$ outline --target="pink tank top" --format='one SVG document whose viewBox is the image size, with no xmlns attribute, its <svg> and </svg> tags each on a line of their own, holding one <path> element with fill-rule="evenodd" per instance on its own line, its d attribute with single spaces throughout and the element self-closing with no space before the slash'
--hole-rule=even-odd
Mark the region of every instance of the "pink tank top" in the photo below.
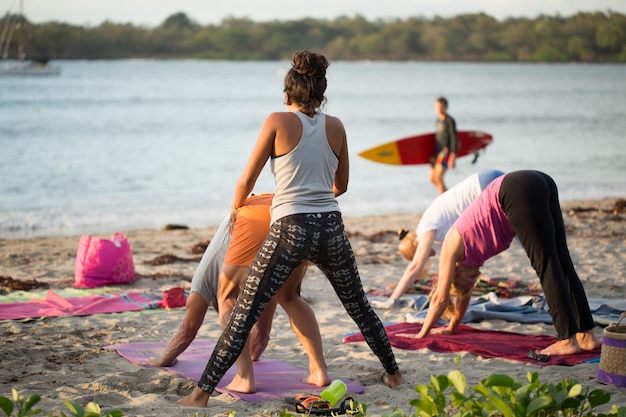
<svg viewBox="0 0 626 417">
<path fill-rule="evenodd" d="M 505 250 L 509 247 L 515 235 L 507 216 L 501 206 L 498 196 L 502 182 L 506 174 L 494 180 L 464 211 L 452 226 L 460 233 L 464 244 L 465 258 L 462 262 L 465 266 L 471 267 L 482 266 L 485 261 Z"/>
</svg>

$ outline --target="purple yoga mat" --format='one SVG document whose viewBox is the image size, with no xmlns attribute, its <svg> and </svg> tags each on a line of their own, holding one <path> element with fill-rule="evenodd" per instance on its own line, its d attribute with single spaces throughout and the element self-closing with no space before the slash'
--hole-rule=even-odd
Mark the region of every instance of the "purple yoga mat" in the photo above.
<svg viewBox="0 0 626 417">
<path fill-rule="evenodd" d="M 238 399 L 257 403 L 268 401 L 282 400 L 286 397 L 293 397 L 302 393 L 319 394 L 323 388 L 303 383 L 302 379 L 308 375 L 308 371 L 287 364 L 277 360 L 263 358 L 254 363 L 255 381 L 257 392 L 252 394 L 245 394 L 224 389 L 232 379 L 235 373 L 234 366 L 227 372 L 216 390 L 221 393 L 226 393 Z M 177 362 L 171 367 L 160 368 L 197 382 L 200 377 L 215 346 L 215 341 L 209 340 L 195 340 L 178 358 Z M 167 348 L 167 342 L 142 342 L 140 343 L 130 343 L 105 346 L 104 349 L 111 349 L 130 362 L 138 364 L 152 357 L 158 357 Z M 364 388 L 359 384 L 344 378 L 340 378 L 346 385 L 348 394 L 359 394 L 364 392 Z"/>
</svg>

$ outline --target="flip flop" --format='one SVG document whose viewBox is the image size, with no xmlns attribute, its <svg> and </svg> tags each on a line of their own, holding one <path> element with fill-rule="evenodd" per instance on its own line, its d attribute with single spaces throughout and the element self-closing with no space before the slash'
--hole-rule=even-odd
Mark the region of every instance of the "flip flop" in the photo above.
<svg viewBox="0 0 626 417">
<path fill-rule="evenodd" d="M 550 358 L 550 355 L 537 353 L 537 351 L 535 350 L 530 350 L 526 356 L 530 358 L 536 360 L 540 362 L 549 362 Z"/>
</svg>

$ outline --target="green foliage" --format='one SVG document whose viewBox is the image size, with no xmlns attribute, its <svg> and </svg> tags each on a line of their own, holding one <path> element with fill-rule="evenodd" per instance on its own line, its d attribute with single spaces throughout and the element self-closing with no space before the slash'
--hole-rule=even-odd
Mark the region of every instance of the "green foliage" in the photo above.
<svg viewBox="0 0 626 417">
<path fill-rule="evenodd" d="M 6 417 L 25 417 L 42 414 L 43 410 L 38 408 L 34 408 L 36 404 L 40 402 L 41 397 L 36 394 L 30 396 L 26 399 L 21 398 L 16 390 L 12 388 L 12 399 L 0 396 L 0 408 Z M 88 403 L 85 407 L 69 402 L 63 402 L 64 406 L 69 410 L 69 415 L 62 411 L 50 412 L 46 415 L 50 417 L 54 416 L 65 417 L 73 416 L 76 417 L 122 417 L 123 413 L 118 410 L 103 412 L 98 404 L 93 402 Z"/>
<path fill-rule="evenodd" d="M 591 391 L 573 379 L 566 379 L 556 384 L 539 382 L 538 372 L 527 372 L 527 381 L 521 382 L 516 378 L 502 374 L 491 374 L 472 387 L 468 386 L 465 376 L 457 368 L 446 375 L 432 376 L 428 385 L 421 384 L 416 387 L 418 397 L 409 403 L 415 408 L 415 416 L 423 417 L 442 416 L 469 417 L 473 416 L 532 417 L 569 416 L 626 417 L 626 407 L 612 406 L 609 414 L 597 414 L 593 411 L 598 407 L 609 403 L 611 397 L 609 393 L 598 389 Z M 383 414 L 384 417 L 405 417 L 405 413 L 397 409 L 389 416 Z"/>
<path fill-rule="evenodd" d="M 106 21 L 95 27 L 74 26 L 58 22 L 35 24 L 25 21 L 22 29 L 28 56 L 33 57 L 51 57 L 55 59 L 187 58 L 246 60 L 272 60 L 289 59 L 293 51 L 306 48 L 325 51 L 332 60 L 413 60 L 581 62 L 626 62 L 626 15 L 609 11 L 605 12 L 580 12 L 569 17 L 541 15 L 534 19 L 514 18 L 499 21 L 484 13 L 464 14 L 448 18 L 436 17 L 429 20 L 422 17 L 369 21 L 359 15 L 331 20 L 306 18 L 287 21 L 254 22 L 246 18 L 228 17 L 217 25 L 202 26 L 182 12 L 175 12 L 154 29 Z M 17 36 L 12 42 L 11 51 L 17 51 Z M 10 17 L 0 18 L 0 27 Z"/>
</svg>

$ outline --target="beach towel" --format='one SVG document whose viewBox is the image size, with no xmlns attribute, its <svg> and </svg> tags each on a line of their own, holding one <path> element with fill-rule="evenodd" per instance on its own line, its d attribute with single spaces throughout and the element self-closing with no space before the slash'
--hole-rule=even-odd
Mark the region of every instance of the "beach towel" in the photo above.
<svg viewBox="0 0 626 417">
<path fill-rule="evenodd" d="M 69 316 L 84 316 L 93 314 L 112 313 L 158 308 L 162 306 L 162 298 L 155 299 L 143 294 L 133 292 L 114 294 L 110 293 L 96 294 L 83 297 L 65 297 L 49 289 L 43 299 L 33 298 L 25 302 L 0 303 L 0 320 L 15 320 L 33 318 Z"/>
<path fill-rule="evenodd" d="M 538 279 L 527 281 L 503 277 L 491 277 L 484 275 L 480 275 L 476 283 L 472 293 L 475 297 L 493 292 L 500 298 L 511 298 L 526 295 L 541 295 L 543 291 Z M 429 294 L 432 290 L 434 285 L 438 279 L 438 275 L 436 274 L 428 278 L 418 279 L 407 292 L 410 294 Z M 382 296 L 389 297 L 392 293 L 395 287 L 396 283 L 386 284 L 385 289 L 371 290 L 368 293 L 369 296 Z"/>
<path fill-rule="evenodd" d="M 232 380 L 236 370 L 234 366 L 226 373 L 216 390 L 221 393 L 225 393 L 242 400 L 258 403 L 266 401 L 284 400 L 285 397 L 294 397 L 299 394 L 304 393 L 318 394 L 324 389 L 303 383 L 302 379 L 308 376 L 308 371 L 287 364 L 277 360 L 262 358 L 254 363 L 255 383 L 258 392 L 249 394 L 226 390 L 224 387 Z M 173 366 L 160 368 L 180 376 L 197 382 L 201 376 L 215 346 L 216 342 L 211 340 L 194 340 L 187 350 L 179 356 L 177 361 Z M 168 342 L 137 342 L 105 346 L 104 349 L 113 349 L 121 356 L 132 363 L 139 364 L 152 357 L 158 357 L 167 347 Z M 359 394 L 364 392 L 364 388 L 360 384 L 344 378 L 339 378 L 346 384 L 348 394 L 352 393 Z"/>
<path fill-rule="evenodd" d="M 542 366 L 553 365 L 573 365 L 596 359 L 600 356 L 600 349 L 583 352 L 575 355 L 559 356 L 552 356 L 548 362 L 541 362 L 527 357 L 529 350 L 540 350 L 554 343 L 558 339 L 547 335 L 540 335 L 536 336 L 504 331 L 476 329 L 466 325 L 460 325 L 456 334 L 452 335 L 441 335 L 429 334 L 425 339 L 415 339 L 423 325 L 415 323 L 398 323 L 385 326 L 391 345 L 397 348 L 407 350 L 416 350 L 426 348 L 434 352 L 446 353 L 461 352 L 467 352 L 487 358 L 503 358 Z M 360 332 L 344 337 L 344 343 L 360 342 L 365 340 Z"/>
<path fill-rule="evenodd" d="M 548 311 L 548 307 L 543 295 L 530 295 L 507 298 L 499 297 L 494 291 L 483 295 L 472 297 L 466 313 L 462 319 L 462 323 L 474 323 L 486 320 L 501 320 L 526 324 L 539 323 L 552 324 L 552 319 Z M 596 325 L 605 326 L 618 320 L 622 312 L 626 310 L 626 301 L 615 299 L 589 298 L 589 305 Z M 401 306 L 418 310 L 414 312 L 408 312 L 405 316 L 405 321 L 411 323 L 421 323 L 425 320 L 428 310 L 428 296 L 424 294 L 405 294 L 398 300 Z M 377 307 L 377 302 L 384 303 L 388 297 L 368 297 L 373 306 Z"/>
<path fill-rule="evenodd" d="M 520 296 L 512 298 L 501 298 L 495 293 L 491 292 L 481 296 L 476 297 L 472 297 L 470 303 L 466 312 L 462 319 L 462 323 L 480 322 L 484 320 L 493 320 L 497 319 L 510 322 L 527 323 L 541 323 L 552 324 L 552 319 L 547 310 L 547 305 L 543 296 Z M 410 323 L 420 323 L 425 320 L 428 310 L 427 308 L 428 296 L 424 295 L 414 295 L 412 303 L 407 300 L 407 305 L 413 304 L 418 311 L 406 313 L 405 320 Z"/>
</svg>

